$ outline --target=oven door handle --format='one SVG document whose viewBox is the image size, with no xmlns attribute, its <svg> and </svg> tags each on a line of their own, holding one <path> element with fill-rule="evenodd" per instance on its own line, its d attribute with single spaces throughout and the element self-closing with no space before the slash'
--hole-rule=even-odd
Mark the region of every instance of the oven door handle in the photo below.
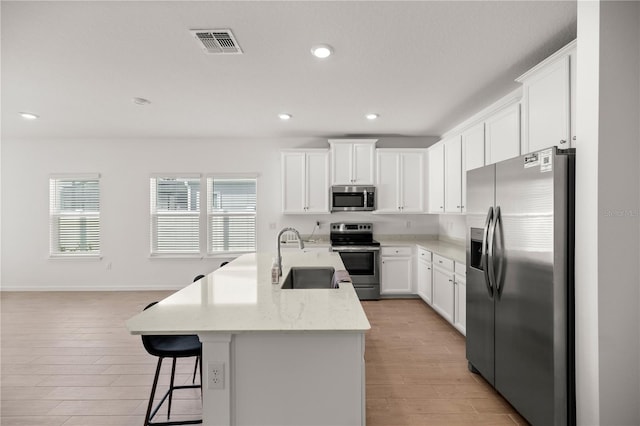
<svg viewBox="0 0 640 426">
<path fill-rule="evenodd" d="M 367 246 L 354 246 L 356 247 L 348 246 L 332 246 L 331 249 L 332 252 L 355 252 L 376 251 L 380 251 L 380 247 L 372 246 L 371 247 Z"/>
</svg>

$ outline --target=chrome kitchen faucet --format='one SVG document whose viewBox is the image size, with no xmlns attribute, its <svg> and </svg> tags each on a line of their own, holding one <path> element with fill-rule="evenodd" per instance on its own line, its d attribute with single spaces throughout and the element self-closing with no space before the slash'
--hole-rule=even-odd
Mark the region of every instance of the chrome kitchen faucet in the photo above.
<svg viewBox="0 0 640 426">
<path fill-rule="evenodd" d="M 296 236 L 299 242 L 299 247 L 301 250 L 304 249 L 304 243 L 298 231 L 294 228 L 290 227 L 286 227 L 279 231 L 277 238 L 277 259 L 276 259 L 278 271 L 278 277 L 282 276 L 282 266 L 281 245 L 280 238 L 285 232 L 289 231 L 293 232 Z"/>
</svg>

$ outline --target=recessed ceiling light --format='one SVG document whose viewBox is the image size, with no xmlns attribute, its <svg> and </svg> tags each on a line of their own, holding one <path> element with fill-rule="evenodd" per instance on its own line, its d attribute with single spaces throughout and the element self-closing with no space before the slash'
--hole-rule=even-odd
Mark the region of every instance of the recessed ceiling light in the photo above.
<svg viewBox="0 0 640 426">
<path fill-rule="evenodd" d="M 281 113 L 277 115 L 281 120 L 285 121 L 291 119 L 292 117 L 292 115 L 287 113 Z"/>
<path fill-rule="evenodd" d="M 35 114 L 27 112 L 19 112 L 19 114 L 23 119 L 30 120 L 35 120 L 39 118 L 39 116 Z"/>
<path fill-rule="evenodd" d="M 376 120 L 379 116 L 379 114 L 375 113 L 367 113 L 365 117 L 369 120 Z"/>
<path fill-rule="evenodd" d="M 322 59 L 329 57 L 333 52 L 333 50 L 331 46 L 324 44 L 315 46 L 311 49 L 311 53 L 316 57 Z"/>
<path fill-rule="evenodd" d="M 139 97 L 135 97 L 133 98 L 132 99 L 133 103 L 137 104 L 138 105 L 148 105 L 152 102 L 147 99 Z"/>
</svg>

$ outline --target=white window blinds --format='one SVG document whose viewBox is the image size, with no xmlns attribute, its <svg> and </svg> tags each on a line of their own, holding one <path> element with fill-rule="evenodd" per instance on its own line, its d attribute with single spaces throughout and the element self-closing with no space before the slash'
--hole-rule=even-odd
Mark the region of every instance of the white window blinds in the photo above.
<svg viewBox="0 0 640 426">
<path fill-rule="evenodd" d="M 51 176 L 49 181 L 50 193 L 50 255 L 55 256 L 100 256 L 100 198 L 99 175 L 95 175 L 69 176 Z"/>
<path fill-rule="evenodd" d="M 207 182 L 207 220 L 208 242 L 208 253 L 212 254 L 224 252 L 251 252 L 256 250 L 256 193 L 257 179 L 250 178 L 208 177 Z"/>
<path fill-rule="evenodd" d="M 150 181 L 151 207 L 151 254 L 200 254 L 200 177 L 152 177 Z"/>
</svg>

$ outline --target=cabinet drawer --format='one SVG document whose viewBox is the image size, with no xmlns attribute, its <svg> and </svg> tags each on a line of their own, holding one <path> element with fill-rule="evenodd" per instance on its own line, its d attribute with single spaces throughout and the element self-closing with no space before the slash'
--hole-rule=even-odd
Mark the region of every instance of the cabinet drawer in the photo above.
<svg viewBox="0 0 640 426">
<path fill-rule="evenodd" d="M 381 255 L 384 256 L 411 256 L 412 254 L 412 248 L 410 247 L 381 247 Z"/>
<path fill-rule="evenodd" d="M 436 265 L 442 268 L 452 271 L 454 270 L 454 264 L 453 260 L 443 257 L 437 254 L 433 254 L 433 261 L 434 265 Z"/>
<path fill-rule="evenodd" d="M 466 265 L 463 263 L 459 262 L 455 262 L 454 270 L 456 274 L 466 277 Z"/>
<path fill-rule="evenodd" d="M 425 249 L 419 247 L 417 250 L 418 250 L 418 259 L 421 259 L 426 261 L 431 262 L 432 258 L 432 253 L 429 251 Z"/>
</svg>

